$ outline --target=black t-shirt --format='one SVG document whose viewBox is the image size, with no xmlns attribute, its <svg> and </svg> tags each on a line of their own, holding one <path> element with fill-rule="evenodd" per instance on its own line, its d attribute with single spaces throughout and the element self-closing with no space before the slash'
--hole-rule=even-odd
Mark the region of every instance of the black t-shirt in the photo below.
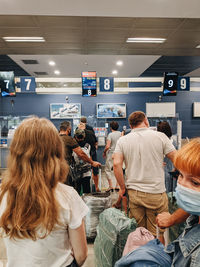
<svg viewBox="0 0 200 267">
<path fill-rule="evenodd" d="M 95 134 L 91 131 L 86 129 L 85 130 L 85 137 L 84 142 L 90 144 L 91 148 L 91 154 L 94 152 L 96 152 L 96 148 L 95 145 L 97 141 Z"/>
</svg>

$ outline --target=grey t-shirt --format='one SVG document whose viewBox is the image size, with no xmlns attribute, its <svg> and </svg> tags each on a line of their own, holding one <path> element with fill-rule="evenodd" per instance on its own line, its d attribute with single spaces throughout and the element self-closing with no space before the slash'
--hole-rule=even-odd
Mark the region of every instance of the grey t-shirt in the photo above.
<svg viewBox="0 0 200 267">
<path fill-rule="evenodd" d="M 109 152 L 112 152 L 113 153 L 115 149 L 116 145 L 116 144 L 118 140 L 121 136 L 121 132 L 119 131 L 114 131 L 110 133 L 109 132 L 107 139 L 108 140 L 112 141 L 111 142 L 111 143 L 110 147 Z"/>
</svg>

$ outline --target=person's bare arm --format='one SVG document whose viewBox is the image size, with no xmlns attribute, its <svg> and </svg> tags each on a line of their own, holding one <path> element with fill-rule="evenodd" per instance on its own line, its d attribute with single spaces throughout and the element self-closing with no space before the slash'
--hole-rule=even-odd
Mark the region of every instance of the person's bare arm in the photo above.
<svg viewBox="0 0 200 267">
<path fill-rule="evenodd" d="M 88 251 L 86 238 L 84 221 L 83 220 L 81 226 L 76 229 L 73 229 L 69 228 L 69 237 L 72 247 L 74 256 L 78 266 L 82 266 L 85 261 L 87 257 Z"/>
<path fill-rule="evenodd" d="M 157 215 L 156 220 L 157 225 L 161 228 L 167 228 L 176 224 L 182 223 L 183 222 L 188 218 L 190 214 L 189 214 L 180 208 L 175 211 L 175 212 L 171 214 L 167 212 L 163 212 L 163 213 Z"/>
<path fill-rule="evenodd" d="M 172 164 L 174 159 L 174 158 L 177 152 L 176 150 L 173 151 L 165 155 L 172 161 Z"/>
<path fill-rule="evenodd" d="M 123 171 L 122 166 L 123 168 L 123 163 L 124 157 L 123 159 L 123 154 L 119 153 L 114 153 L 113 156 L 114 160 L 113 162 L 113 166 L 114 174 L 118 183 L 120 187 L 119 196 L 122 197 L 124 195 L 125 191 L 125 184 L 123 175 Z"/>
<path fill-rule="evenodd" d="M 96 151 L 98 148 L 98 142 L 96 142 L 95 145 Z"/>
<path fill-rule="evenodd" d="M 82 150 L 80 146 L 73 149 L 73 150 L 78 156 L 79 157 L 83 160 L 89 163 L 94 167 L 100 167 L 101 165 L 102 164 L 96 161 L 94 161 L 85 154 L 83 150 Z"/>
<path fill-rule="evenodd" d="M 106 145 L 103 152 L 103 157 L 106 157 L 106 153 L 109 149 L 111 144 L 111 140 L 107 140 Z"/>
</svg>

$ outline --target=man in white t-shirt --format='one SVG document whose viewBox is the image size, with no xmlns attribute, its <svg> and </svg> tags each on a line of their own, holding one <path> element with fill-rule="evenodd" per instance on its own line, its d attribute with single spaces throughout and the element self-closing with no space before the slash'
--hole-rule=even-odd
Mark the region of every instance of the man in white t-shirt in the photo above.
<svg viewBox="0 0 200 267">
<path fill-rule="evenodd" d="M 160 213 L 168 210 L 168 201 L 165 188 L 163 162 L 164 155 L 165 156 L 172 160 L 176 152 L 175 148 L 165 134 L 149 129 L 149 123 L 147 118 L 144 113 L 140 111 L 137 111 L 130 114 L 129 119 L 129 123 L 132 130 L 130 133 L 120 138 L 117 143 L 114 154 L 114 173 L 120 186 L 119 196 L 122 197 L 125 193 L 126 188 L 128 192 L 129 200 L 130 216 L 135 218 L 139 226 L 142 226 L 146 228 L 156 237 L 156 216 Z M 124 161 L 125 162 L 126 172 L 126 177 L 124 182 L 122 166 Z M 161 242 L 163 240 L 161 234 Z"/>
</svg>

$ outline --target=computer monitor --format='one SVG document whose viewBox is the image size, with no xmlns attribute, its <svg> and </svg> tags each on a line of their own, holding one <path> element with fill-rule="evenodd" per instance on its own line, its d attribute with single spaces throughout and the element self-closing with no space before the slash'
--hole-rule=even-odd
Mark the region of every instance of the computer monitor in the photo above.
<svg viewBox="0 0 200 267">
<path fill-rule="evenodd" d="M 4 97 L 16 96 L 15 85 L 14 72 L 12 71 L 3 71 L 1 72 L 0 73 L 0 82 L 1 96 Z"/>
<path fill-rule="evenodd" d="M 163 96 L 177 95 L 175 94 L 177 94 L 178 82 L 178 73 L 176 72 L 165 72 L 164 74 L 163 91 Z"/>
<path fill-rule="evenodd" d="M 82 72 L 82 76 L 81 74 L 82 80 L 82 96 L 91 97 L 97 96 L 96 95 L 97 79 L 97 75 L 96 71 L 90 71 L 86 72 Z"/>
</svg>

